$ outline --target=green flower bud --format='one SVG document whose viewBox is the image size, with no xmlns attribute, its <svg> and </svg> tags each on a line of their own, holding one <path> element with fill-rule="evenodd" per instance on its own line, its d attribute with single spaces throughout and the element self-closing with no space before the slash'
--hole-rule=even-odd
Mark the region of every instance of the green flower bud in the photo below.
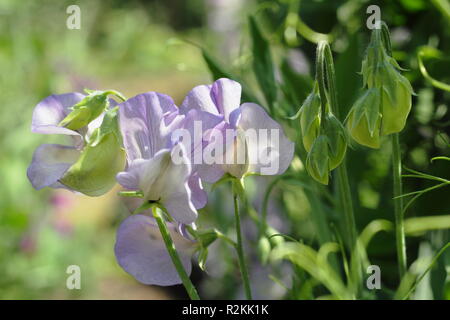
<svg viewBox="0 0 450 320">
<path fill-rule="evenodd" d="M 321 115 L 321 101 L 319 96 L 315 91 L 307 97 L 302 106 L 300 110 L 300 126 L 301 128 L 303 145 L 307 152 L 309 152 L 314 141 L 319 134 L 320 129 Z"/>
<path fill-rule="evenodd" d="M 329 146 L 329 169 L 332 170 L 336 168 L 341 163 L 344 158 L 346 152 L 347 146 L 347 137 L 345 131 L 345 129 L 341 123 L 332 113 L 328 113 L 325 117 L 324 122 L 324 133 L 327 137 Z"/>
<path fill-rule="evenodd" d="M 381 107 L 382 120 L 381 131 L 382 136 L 402 131 L 406 123 L 407 118 L 411 109 L 412 101 L 412 96 L 413 90 L 409 81 L 398 72 L 393 66 L 389 65 L 383 73 L 383 79 Z"/>
<path fill-rule="evenodd" d="M 115 183 L 115 175 L 124 168 L 126 159 L 124 150 L 123 150 L 117 123 L 117 109 L 112 109 L 107 112 L 100 127 L 94 130 L 87 144 L 84 148 L 79 158 L 68 170 L 60 181 L 68 187 L 90 196 L 98 196 L 103 194 L 110 190 Z"/>
<path fill-rule="evenodd" d="M 353 139 L 360 144 L 373 148 L 380 148 L 380 135 L 381 115 L 379 111 L 381 99 L 380 91 L 374 88 L 366 90 L 362 96 L 355 102 L 349 113 L 347 120 L 347 127 Z"/>
<path fill-rule="evenodd" d="M 378 31 L 374 31 L 364 60 L 362 66 L 362 72 L 364 80 L 364 85 L 370 89 L 375 88 L 380 90 L 381 97 L 379 111 L 382 115 L 381 122 L 381 135 L 386 135 L 399 132 L 404 128 L 408 116 L 411 109 L 411 103 L 413 91 L 410 83 L 405 77 L 400 74 L 399 70 L 403 70 L 398 64 L 395 59 L 388 55 L 385 48 Z"/>
<path fill-rule="evenodd" d="M 88 125 L 92 121 L 98 117 L 109 105 L 109 102 L 107 96 L 112 92 L 108 91 L 90 91 L 86 90 L 89 94 L 82 100 L 78 103 L 71 107 L 72 111 L 61 121 L 59 125 L 67 128 L 73 130 L 77 130 Z"/>
<path fill-rule="evenodd" d="M 327 185 L 329 180 L 329 170 L 330 166 L 329 155 L 329 143 L 328 138 L 324 135 L 319 135 L 315 140 L 307 157 L 306 164 L 306 168 L 308 172 L 314 179 L 323 184 Z"/>
</svg>

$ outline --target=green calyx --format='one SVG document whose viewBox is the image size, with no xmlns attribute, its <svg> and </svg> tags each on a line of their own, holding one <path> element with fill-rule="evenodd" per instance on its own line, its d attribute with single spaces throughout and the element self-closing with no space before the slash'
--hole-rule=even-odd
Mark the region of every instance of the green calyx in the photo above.
<svg viewBox="0 0 450 320">
<path fill-rule="evenodd" d="M 346 125 L 349 132 L 353 139 L 359 143 L 359 144 L 373 148 L 380 148 L 380 129 L 382 116 L 379 109 L 381 100 L 381 95 L 379 90 L 375 88 L 371 89 L 367 89 L 359 99 L 355 103 L 351 109 L 348 116 Z"/>
</svg>

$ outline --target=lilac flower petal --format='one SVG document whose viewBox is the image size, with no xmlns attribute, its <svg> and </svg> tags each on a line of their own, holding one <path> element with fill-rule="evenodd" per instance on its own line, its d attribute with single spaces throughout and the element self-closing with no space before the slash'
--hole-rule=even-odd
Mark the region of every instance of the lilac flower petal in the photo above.
<svg viewBox="0 0 450 320">
<path fill-rule="evenodd" d="M 138 159 L 131 162 L 127 170 L 118 174 L 117 179 L 120 184 L 126 188 L 132 190 L 141 190 L 144 194 L 144 201 L 158 201 L 164 205 L 171 216 L 178 222 L 188 224 L 194 222 L 197 217 L 197 212 L 192 202 L 191 196 L 191 192 L 188 185 L 188 180 L 191 173 L 191 167 L 188 160 L 185 155 L 181 154 L 181 158 L 174 162 L 175 153 L 183 150 L 182 146 L 173 150 L 165 149 L 160 150 L 152 159 Z"/>
<path fill-rule="evenodd" d="M 78 135 L 80 134 L 75 131 L 57 125 L 70 113 L 70 107 L 82 100 L 85 96 L 79 93 L 66 93 L 68 94 L 54 95 L 50 96 L 38 103 L 33 112 L 31 128 L 32 132 L 44 134 L 55 134 Z"/>
<path fill-rule="evenodd" d="M 48 186 L 55 186 L 59 185 L 58 181 L 77 159 L 80 155 L 80 152 L 76 149 L 72 147 L 53 144 L 42 144 L 35 150 L 32 161 L 27 170 L 27 175 L 34 188 L 38 190 Z"/>
<path fill-rule="evenodd" d="M 224 174 L 225 173 L 222 167 L 222 165 L 218 164 L 202 164 L 197 167 L 197 171 L 199 176 L 203 181 L 211 184 L 217 182 Z"/>
<path fill-rule="evenodd" d="M 294 150 L 294 143 L 289 140 L 285 135 L 281 126 L 269 116 L 265 110 L 257 104 L 251 103 L 245 103 L 240 107 L 239 116 L 237 123 L 238 127 L 246 131 L 249 129 L 254 129 L 257 135 L 257 141 L 250 141 L 247 137 L 247 150 L 250 164 L 249 171 L 265 175 L 278 175 L 287 170 L 293 158 Z M 267 135 L 260 129 L 266 129 Z"/>
<path fill-rule="evenodd" d="M 158 201 L 161 197 L 162 189 L 161 184 L 164 183 L 160 177 L 161 173 L 164 173 L 167 161 L 170 161 L 170 149 L 163 149 L 154 156 L 156 157 L 149 159 L 137 159 L 132 161 L 125 172 L 118 173 L 116 177 L 117 181 L 124 187 L 130 190 L 143 191 L 145 200 Z"/>
<path fill-rule="evenodd" d="M 186 224 L 190 224 L 196 220 L 198 214 L 193 203 L 192 194 L 188 184 L 188 180 L 191 174 L 191 167 L 189 161 L 186 156 L 182 154 L 183 158 L 174 161 L 175 156 L 180 157 L 179 152 L 183 153 L 183 147 L 179 145 L 180 149 L 176 148 L 171 152 L 171 160 L 168 164 L 163 176 L 161 179 L 164 183 L 161 202 L 162 202 L 165 207 L 172 217 L 178 222 Z"/>
<path fill-rule="evenodd" d="M 151 285 L 169 286 L 182 283 L 168 253 L 155 222 L 152 218 L 140 214 L 128 217 L 120 226 L 117 233 L 115 248 L 115 254 L 119 265 L 141 283 Z M 191 255 L 190 248 L 193 243 L 183 238 L 171 227 L 170 232 L 183 265 L 187 273 L 190 274 L 192 266 L 190 261 Z"/>
<path fill-rule="evenodd" d="M 149 159 L 155 155 L 160 149 L 170 147 L 170 133 L 182 124 L 183 116 L 178 115 L 178 109 L 171 98 L 166 95 L 154 92 L 147 92 L 149 93 L 140 94 L 119 105 L 119 122 L 128 159 L 130 161 L 137 159 Z"/>
<path fill-rule="evenodd" d="M 238 82 L 225 78 L 221 78 L 214 82 L 211 89 L 211 96 L 219 111 L 224 117 L 228 122 L 230 113 L 232 112 L 240 106 L 241 94 L 242 90 L 241 86 Z"/>
<path fill-rule="evenodd" d="M 199 110 L 204 111 L 210 113 L 214 115 L 220 115 L 219 110 L 216 105 L 211 96 L 211 85 L 199 85 L 191 90 L 186 97 L 181 105 L 180 110 L 183 114 L 187 114 L 191 110 Z"/>
<path fill-rule="evenodd" d="M 192 109 L 186 115 L 182 127 L 172 132 L 172 138 L 173 144 L 177 143 L 181 143 L 185 149 L 188 158 L 193 166 L 193 171 L 195 171 L 195 167 L 203 162 L 202 159 L 204 143 L 208 138 L 208 132 L 223 122 L 223 117 L 219 116 L 203 111 Z M 184 137 L 183 135 L 188 135 L 188 138 Z"/>
<path fill-rule="evenodd" d="M 190 177 L 188 181 L 188 185 L 191 191 L 191 199 L 193 204 L 196 209 L 204 208 L 207 202 L 207 194 L 203 188 L 203 186 L 201 180 L 198 175 L 198 173 L 193 173 Z"/>
</svg>

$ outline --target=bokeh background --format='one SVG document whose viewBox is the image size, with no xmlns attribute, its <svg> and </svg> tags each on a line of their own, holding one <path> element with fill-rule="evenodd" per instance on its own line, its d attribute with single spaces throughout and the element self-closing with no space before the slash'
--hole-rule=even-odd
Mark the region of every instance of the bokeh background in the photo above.
<svg viewBox="0 0 450 320">
<path fill-rule="evenodd" d="M 199 47 L 203 48 L 231 72 L 244 79 L 257 98 L 263 100 L 251 70 L 253 59 L 248 32 L 248 15 L 255 15 L 271 45 L 272 54 L 279 67 L 277 79 L 291 79 L 285 90 L 286 114 L 294 114 L 309 91 L 314 70 L 315 45 L 308 37 L 319 33 L 332 35 L 336 61 L 340 104 L 349 108 L 361 87 L 360 66 L 369 33 L 365 26 L 367 1 L 280 0 L 276 1 L 232 0 L 98 1 L 0 0 L 0 299 L 147 299 L 186 298 L 181 287 L 160 288 L 140 285 L 117 265 L 113 252 L 116 227 L 128 214 L 115 189 L 100 198 L 91 198 L 62 190 L 33 190 L 25 174 L 34 150 L 39 144 L 53 138 L 30 133 L 31 114 L 35 105 L 49 94 L 95 89 L 116 89 L 128 97 L 147 91 L 158 91 L 171 95 L 178 104 L 193 86 L 211 82 L 212 78 Z M 428 45 L 438 48 L 444 53 L 443 59 L 426 62 L 432 76 L 448 83 L 450 79 L 450 19 L 447 1 L 399 0 L 395 1 L 370 1 L 381 6 L 382 19 L 391 27 L 395 56 L 401 65 L 410 70 L 406 73 L 417 93 L 407 127 L 402 134 L 405 166 L 446 178 L 450 176 L 450 162 L 430 162 L 430 157 L 449 154 L 449 118 L 450 93 L 434 88 L 419 73 L 416 55 L 419 46 Z M 359 230 L 376 218 L 392 219 L 390 156 L 389 143 L 375 151 L 356 146 L 348 155 Z M 269 204 L 269 223 L 278 230 L 312 245 L 317 245 L 314 214 L 301 182 L 281 184 L 277 187 Z M 423 231 L 408 240 L 408 252 L 411 262 L 420 255 L 431 257 L 449 238 L 450 190 L 443 188 L 424 195 L 408 210 L 407 217 L 443 215 L 441 230 Z M 211 252 L 206 274 L 194 269 L 193 278 L 204 298 L 239 298 L 243 295 L 234 253 L 219 243 Z M 292 266 L 282 265 L 275 271 L 251 262 L 252 284 L 258 298 L 309 298 L 307 291 L 299 291 L 296 297 L 288 296 L 285 286 L 292 286 Z M 232 232 L 231 194 L 225 186 L 211 191 L 209 205 L 202 211 L 200 224 L 218 226 L 225 232 Z M 381 265 L 387 289 L 397 281 L 394 239 L 392 234 L 379 234 L 369 249 L 374 262 Z M 434 267 L 427 284 L 415 298 L 449 298 L 450 288 L 447 284 L 450 255 L 445 253 Z M 82 273 L 82 290 L 66 289 L 66 268 L 71 264 L 80 265 Z M 268 178 L 255 178 L 249 185 L 249 193 L 255 208 L 259 210 Z M 68 30 L 66 7 L 75 3 L 81 7 L 81 30 Z M 405 191 L 414 191 L 429 186 L 429 181 L 405 180 Z M 255 230 L 251 222 L 247 220 L 245 229 L 251 245 Z M 325 211 L 331 221 L 340 222 L 335 212 Z M 250 247 L 249 259 L 258 256 Z M 297 126 L 290 123 L 292 132 Z"/>
</svg>

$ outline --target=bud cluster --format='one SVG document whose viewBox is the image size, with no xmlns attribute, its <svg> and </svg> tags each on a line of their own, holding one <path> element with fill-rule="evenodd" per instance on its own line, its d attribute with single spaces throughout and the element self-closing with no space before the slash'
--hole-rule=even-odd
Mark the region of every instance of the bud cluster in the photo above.
<svg viewBox="0 0 450 320">
<path fill-rule="evenodd" d="M 316 85 L 312 93 L 307 97 L 302 106 L 299 113 L 303 144 L 305 149 L 308 153 L 306 161 L 306 169 L 313 178 L 323 184 L 328 184 L 329 178 L 329 172 L 337 167 L 342 161 L 345 155 L 347 144 L 345 129 L 339 120 L 333 114 L 330 109 L 326 110 L 322 110 L 322 102 Z"/>
<path fill-rule="evenodd" d="M 373 148 L 379 148 L 380 144 L 380 136 L 382 136 L 400 132 L 404 127 L 411 108 L 411 99 L 413 90 L 409 82 L 399 71 L 402 70 L 396 61 L 388 53 L 382 38 L 382 31 L 377 29 L 373 31 L 370 43 L 364 60 L 363 60 L 361 73 L 362 73 L 365 90 L 353 106 L 347 118 L 347 127 L 352 137 L 360 144 Z"/>
</svg>

